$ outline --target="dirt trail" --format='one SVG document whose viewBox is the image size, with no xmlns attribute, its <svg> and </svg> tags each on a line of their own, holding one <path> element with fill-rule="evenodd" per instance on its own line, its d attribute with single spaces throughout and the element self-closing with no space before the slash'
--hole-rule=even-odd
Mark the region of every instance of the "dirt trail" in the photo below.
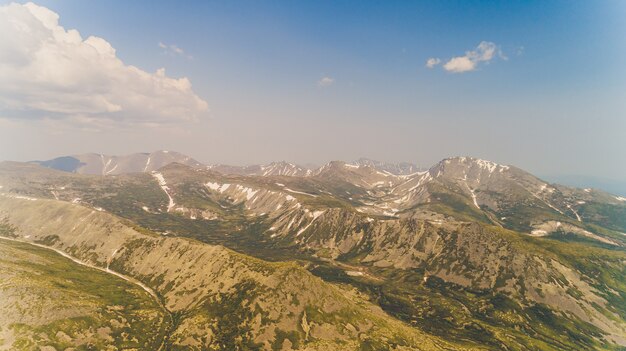
<svg viewBox="0 0 626 351">
<path fill-rule="evenodd" d="M 0 239 L 27 244 L 46 249 L 51 250 L 68 259 L 80 265 L 101 271 L 118 277 L 130 283 L 138 286 L 148 293 L 166 314 L 172 324 L 174 320 L 172 314 L 165 306 L 155 291 L 141 282 L 133 278 L 112 270 L 107 267 L 104 268 L 87 263 L 77 259 L 77 258 L 71 256 L 62 250 L 36 243 L 0 236 Z M 163 350 L 169 336 L 169 331 L 165 336 L 165 337 L 157 351 Z"/>
</svg>

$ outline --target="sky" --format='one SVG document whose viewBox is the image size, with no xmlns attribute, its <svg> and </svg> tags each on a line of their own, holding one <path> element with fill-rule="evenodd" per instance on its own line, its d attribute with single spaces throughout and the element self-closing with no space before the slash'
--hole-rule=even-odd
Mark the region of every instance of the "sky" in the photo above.
<svg viewBox="0 0 626 351">
<path fill-rule="evenodd" d="M 33 3 L 12 3 L 0 0 L 0 111 L 0 160 L 24 161 L 91 152 L 119 155 L 165 149 L 185 153 L 205 163 L 250 164 L 284 160 L 302 164 L 321 164 L 331 160 L 352 160 L 363 157 L 392 162 L 407 161 L 426 167 L 448 156 L 467 155 L 517 166 L 540 175 L 579 175 L 626 180 L 626 2 L 622 1 L 238 1 L 159 2 L 155 1 L 44 1 Z"/>
</svg>

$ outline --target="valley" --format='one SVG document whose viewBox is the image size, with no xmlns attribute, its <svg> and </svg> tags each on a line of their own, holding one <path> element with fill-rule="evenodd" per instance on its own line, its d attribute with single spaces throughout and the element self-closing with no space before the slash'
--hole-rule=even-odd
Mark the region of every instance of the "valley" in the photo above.
<svg viewBox="0 0 626 351">
<path fill-rule="evenodd" d="M 247 266 L 288 267 L 330 286 L 321 290 L 292 286 L 298 301 L 316 301 L 296 294 L 310 290 L 323 295 L 332 286 L 352 293 L 379 310 L 381 320 L 403 325 L 402 342 L 378 344 L 377 350 L 404 344 L 411 349 L 435 349 L 443 339 L 454 343 L 453 349 L 478 348 L 509 350 L 618 350 L 625 342 L 626 229 L 620 219 L 626 208 L 620 198 L 595 190 L 569 188 L 546 183 L 518 169 L 472 158 L 452 158 L 413 174 L 395 174 L 366 165 L 332 162 L 312 172 L 295 175 L 251 175 L 219 173 L 212 167 L 194 167 L 173 163 L 151 172 L 102 176 L 65 173 L 30 164 L 4 163 L 0 169 L 4 208 L 0 208 L 9 223 L 24 232 L 38 232 L 37 242 L 78 257 L 85 254 L 98 268 L 108 259 L 112 269 L 154 289 L 174 319 L 169 344 L 170 350 L 185 345 L 199 349 L 238 335 L 248 335 L 236 346 L 245 349 L 284 347 L 322 349 L 338 341 L 354 343 L 348 333 L 326 334 L 334 321 L 310 338 L 297 318 L 306 310 L 307 325 L 314 322 L 312 310 L 287 304 L 293 312 L 271 312 L 292 321 L 292 328 L 278 329 L 268 320 L 253 328 L 247 305 L 250 298 L 257 299 L 259 312 L 268 309 L 276 299 L 274 287 L 257 296 L 257 284 L 272 278 L 282 282 L 294 273 L 242 279 L 239 268 L 232 268 L 237 280 L 219 283 L 232 287 L 224 290 L 206 282 L 211 267 L 226 258 Z M 44 208 L 61 206 L 47 218 L 75 211 L 85 212 L 68 223 L 113 215 L 120 226 L 147 238 L 139 240 L 114 239 L 108 228 L 105 241 L 67 242 L 77 231 L 75 223 L 66 237 L 42 234 L 47 222 L 31 227 L 28 211 L 16 219 L 17 209 L 47 203 Z M 233 307 L 239 314 L 229 338 L 210 326 L 226 323 L 210 311 Z M 212 250 L 210 264 L 182 258 L 171 262 L 169 252 L 191 253 L 195 257 L 206 248 Z M 433 340 L 432 348 L 421 348 L 408 341 L 414 338 Z M 227 305 L 209 302 L 228 291 Z M 139 257 L 146 262 L 140 270 L 129 262 Z M 153 246 L 166 247 L 160 255 L 146 249 Z M 364 344 L 359 342 L 345 349 L 362 349 Z M 146 267 L 152 255 L 155 266 Z M 288 343 L 279 335 L 291 335 Z M 216 291 L 206 296 L 199 290 Z"/>
</svg>

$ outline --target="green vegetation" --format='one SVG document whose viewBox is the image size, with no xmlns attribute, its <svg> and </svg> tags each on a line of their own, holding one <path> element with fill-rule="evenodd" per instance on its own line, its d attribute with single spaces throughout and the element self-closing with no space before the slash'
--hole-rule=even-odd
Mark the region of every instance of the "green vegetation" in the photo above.
<svg viewBox="0 0 626 351">
<path fill-rule="evenodd" d="M 602 227 L 622 232 L 626 232 L 626 205 L 616 205 L 594 202 L 588 202 L 583 205 L 580 211 L 580 215 L 587 221 Z"/>
<path fill-rule="evenodd" d="M 79 197 L 91 207 L 100 207 L 125 220 L 121 222 L 147 237 L 128 242 L 111 264 L 111 269 L 133 276 L 155 289 L 163 301 L 183 299 L 188 295 L 199 296 L 189 307 L 175 312 L 167 330 L 166 345 L 171 350 L 202 349 L 233 350 L 280 349 L 287 346 L 316 349 L 322 345 L 343 349 L 381 350 L 415 346 L 415 339 L 453 341 L 448 349 L 481 348 L 492 350 L 620 350 L 609 338 L 619 334 L 626 318 L 626 240 L 623 234 L 626 207 L 585 198 L 592 195 L 564 193 L 532 179 L 524 179 L 530 186 L 496 180 L 482 188 L 456 181 L 433 180 L 423 188 L 428 198 L 401 209 L 401 219 L 358 212 L 356 208 L 376 198 L 362 187 L 332 176 L 327 179 L 229 177 L 210 174 L 212 181 L 281 191 L 276 182 L 317 197 L 293 193 L 301 207 L 266 213 L 265 208 L 276 209 L 277 202 L 254 213 L 244 203 L 204 186 L 207 174 L 174 167 L 163 170 L 180 211 L 166 212 L 168 197 L 149 174 L 91 179 L 70 177 L 66 200 Z M 168 270 L 140 272 L 133 269 L 147 256 L 176 235 L 238 251 L 196 261 L 178 262 Z M 100 319 L 89 314 L 69 317 L 53 328 L 88 328 Z M 576 233 L 557 228 L 534 237 L 527 235 L 547 221 L 577 227 Z M 166 261 L 187 256 L 194 249 L 173 245 L 158 258 Z M 370 300 L 391 316 L 366 311 L 364 298 Z M 310 211 L 326 211 L 305 232 L 297 233 L 310 222 Z M 14 324 L 32 345 L 32 326 Z M 41 242 L 53 246 L 63 241 L 51 231 Z M 99 247 L 95 244 L 68 251 L 85 256 Z M 0 221 L 0 235 L 13 236 L 16 228 Z M 316 276 L 340 286 L 340 290 L 304 274 L 303 267 Z M 211 219 L 194 216 L 184 210 L 206 211 Z M 206 267 L 187 277 L 182 274 L 199 266 Z M 330 341 L 319 336 L 336 334 L 342 336 Z M 603 328 L 603 322 L 613 323 L 618 329 Z M 37 190 L 32 193 L 50 197 L 50 192 Z M 195 283 L 208 275 L 212 277 L 210 282 Z M 336 291 L 355 293 L 347 298 Z M 479 207 L 475 205 L 470 193 L 477 196 Z M 285 229 L 291 218 L 297 221 Z M 271 263 L 246 256 L 279 262 Z M 127 301 L 129 308 L 140 308 Z"/>
<path fill-rule="evenodd" d="M 14 337 L 3 341 L 11 343 L 3 346 L 13 350 L 33 350 L 43 346 L 51 346 L 58 350 L 74 347 L 87 350 L 122 349 L 142 348 L 157 350 L 162 341 L 168 322 L 159 307 L 146 292 L 140 288 L 117 277 L 97 270 L 81 266 L 52 251 L 27 244 L 0 239 L 0 277 L 3 299 L 0 305 L 1 320 L 0 331 Z M 14 303 L 22 307 L 20 314 L 15 314 Z"/>
</svg>

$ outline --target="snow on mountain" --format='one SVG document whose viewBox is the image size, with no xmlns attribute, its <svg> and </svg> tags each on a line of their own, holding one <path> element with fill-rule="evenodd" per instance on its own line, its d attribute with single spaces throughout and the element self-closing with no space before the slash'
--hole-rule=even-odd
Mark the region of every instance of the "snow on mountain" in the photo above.
<svg viewBox="0 0 626 351">
<path fill-rule="evenodd" d="M 113 156 L 93 153 L 68 156 L 61 157 L 46 161 L 32 161 L 45 167 L 74 173 L 100 175 L 115 175 L 128 173 L 145 172 L 151 172 L 172 163 L 179 163 L 194 167 L 201 167 L 202 164 L 190 157 L 180 153 L 165 150 L 149 153 L 139 153 L 122 156 Z"/>
</svg>

